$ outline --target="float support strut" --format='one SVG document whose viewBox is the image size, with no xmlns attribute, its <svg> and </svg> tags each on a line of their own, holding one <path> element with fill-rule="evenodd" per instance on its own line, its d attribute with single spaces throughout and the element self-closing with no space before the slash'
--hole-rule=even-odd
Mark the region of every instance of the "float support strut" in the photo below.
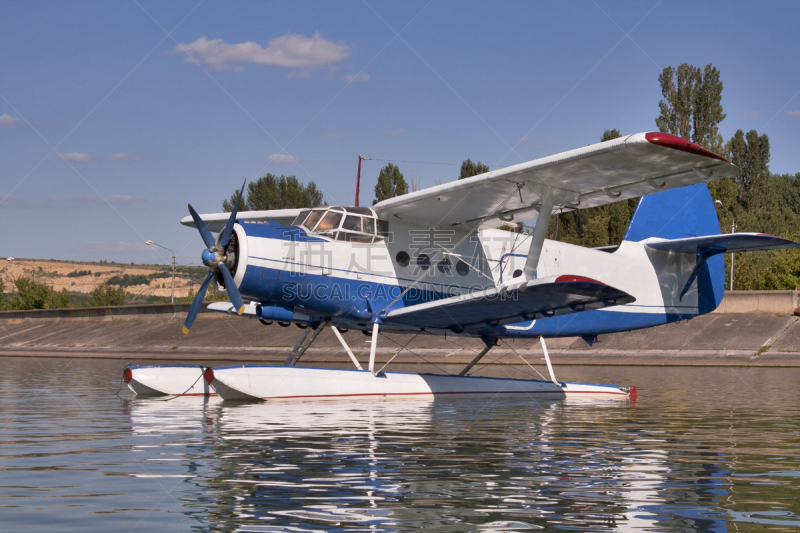
<svg viewBox="0 0 800 533">
<path fill-rule="evenodd" d="M 312 330 L 311 326 L 308 327 L 303 334 L 290 355 L 285 364 L 288 366 L 295 366 L 300 358 L 310 346 L 321 332 L 325 329 L 328 321 L 324 321 L 317 326 L 317 328 Z"/>
<path fill-rule="evenodd" d="M 379 322 L 376 320 L 373 324 L 372 336 L 372 340 L 370 350 L 370 356 L 368 370 L 374 373 L 375 360 L 376 354 L 377 345 L 379 329 Z"/>
<path fill-rule="evenodd" d="M 346 351 L 352 361 L 358 370 L 363 370 L 363 369 L 355 356 L 345 341 L 343 337 L 340 332 L 336 326 L 332 324 L 331 327 L 335 335 L 342 345 Z"/>
<path fill-rule="evenodd" d="M 463 376 L 487 354 L 496 343 L 496 339 L 489 337 L 486 338 L 482 337 L 486 345 L 486 347 L 457 375 Z"/>
<path fill-rule="evenodd" d="M 552 382 L 560 386 L 560 383 L 556 380 L 551 362 L 543 335 L 539 337 L 544 354 L 545 361 L 550 375 Z"/>
</svg>

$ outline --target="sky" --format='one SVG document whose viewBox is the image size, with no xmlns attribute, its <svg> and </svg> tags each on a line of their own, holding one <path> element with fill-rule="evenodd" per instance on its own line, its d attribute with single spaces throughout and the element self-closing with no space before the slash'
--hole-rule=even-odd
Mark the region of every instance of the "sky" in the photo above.
<svg viewBox="0 0 800 533">
<path fill-rule="evenodd" d="M 371 205 L 378 173 L 388 160 L 426 187 L 455 179 L 466 157 L 496 169 L 598 142 L 605 129 L 617 128 L 624 134 L 656 130 L 661 69 L 684 62 L 718 67 L 724 86 L 722 102 L 727 117 L 719 126 L 726 141 L 739 128 L 769 135 L 773 173 L 800 173 L 800 2 L 695 2 L 578 0 L 573 2 L 363 1 L 328 2 L 106 1 L 0 1 L 0 169 L 0 257 L 169 264 L 171 253 L 145 244 L 148 239 L 175 251 L 178 263 L 199 265 L 203 246 L 196 230 L 179 224 L 190 202 L 200 213 L 216 212 L 242 181 L 270 173 L 296 176 L 302 183 L 315 182 L 329 204 L 353 205 L 358 155 L 373 158 L 362 163 L 361 205 Z"/>
</svg>

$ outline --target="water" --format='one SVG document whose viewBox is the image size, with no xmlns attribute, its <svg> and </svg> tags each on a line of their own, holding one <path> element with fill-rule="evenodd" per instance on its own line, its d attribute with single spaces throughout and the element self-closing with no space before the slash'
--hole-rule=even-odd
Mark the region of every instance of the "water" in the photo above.
<svg viewBox="0 0 800 533">
<path fill-rule="evenodd" d="M 560 379 L 610 381 L 637 385 L 639 401 L 571 402 L 527 399 L 371 400 L 269 404 L 240 404 L 185 398 L 168 401 L 115 397 L 123 364 L 118 361 L 0 358 L 0 531 L 123 531 L 170 530 L 259 531 L 419 530 L 442 531 L 614 530 L 673 531 L 783 530 L 800 528 L 800 369 L 684 368 L 556 368 Z"/>
</svg>

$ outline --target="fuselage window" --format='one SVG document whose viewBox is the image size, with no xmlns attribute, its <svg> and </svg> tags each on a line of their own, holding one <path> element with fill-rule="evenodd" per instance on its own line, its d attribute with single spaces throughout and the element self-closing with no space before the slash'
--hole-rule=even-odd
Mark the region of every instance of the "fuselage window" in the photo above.
<svg viewBox="0 0 800 533">
<path fill-rule="evenodd" d="M 374 234 L 375 232 L 375 219 L 366 217 L 363 220 L 363 230 L 365 233 Z"/>
<path fill-rule="evenodd" d="M 522 271 L 521 269 L 516 269 L 513 273 L 513 278 L 517 278 L 521 276 L 523 272 Z"/>
<path fill-rule="evenodd" d="M 410 257 L 408 253 L 404 251 L 401 251 L 397 253 L 396 258 L 396 262 L 401 266 L 406 267 L 409 265 L 410 261 Z"/>
<path fill-rule="evenodd" d="M 469 272 L 469 268 L 468 264 L 463 261 L 459 261 L 456 265 L 456 270 L 458 274 L 462 276 L 466 276 Z"/>
<path fill-rule="evenodd" d="M 449 258 L 445 258 L 438 262 L 437 267 L 440 273 L 449 274 L 451 265 Z"/>
<path fill-rule="evenodd" d="M 430 257 L 424 254 L 422 254 L 417 257 L 416 262 L 419 267 L 423 270 L 428 270 L 430 267 Z"/>
</svg>

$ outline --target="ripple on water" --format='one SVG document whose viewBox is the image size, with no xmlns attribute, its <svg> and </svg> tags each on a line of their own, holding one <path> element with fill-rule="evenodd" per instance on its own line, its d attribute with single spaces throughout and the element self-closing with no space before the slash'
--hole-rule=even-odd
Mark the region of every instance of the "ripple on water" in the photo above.
<svg viewBox="0 0 800 533">
<path fill-rule="evenodd" d="M 798 527 L 800 490 L 798 369 L 697 369 L 601 368 L 564 370 L 562 379 L 626 382 L 638 385 L 639 402 L 576 402 L 523 399 L 378 400 L 244 404 L 188 398 L 165 401 L 114 397 L 122 364 L 108 361 L 74 361 L 0 358 L 0 424 L 3 429 L 0 492 L 4 528 L 12 530 L 69 529 L 205 529 L 261 531 L 364 529 L 390 531 L 417 529 L 438 530 L 519 531 L 541 529 L 596 530 L 723 530 L 750 525 Z"/>
</svg>

